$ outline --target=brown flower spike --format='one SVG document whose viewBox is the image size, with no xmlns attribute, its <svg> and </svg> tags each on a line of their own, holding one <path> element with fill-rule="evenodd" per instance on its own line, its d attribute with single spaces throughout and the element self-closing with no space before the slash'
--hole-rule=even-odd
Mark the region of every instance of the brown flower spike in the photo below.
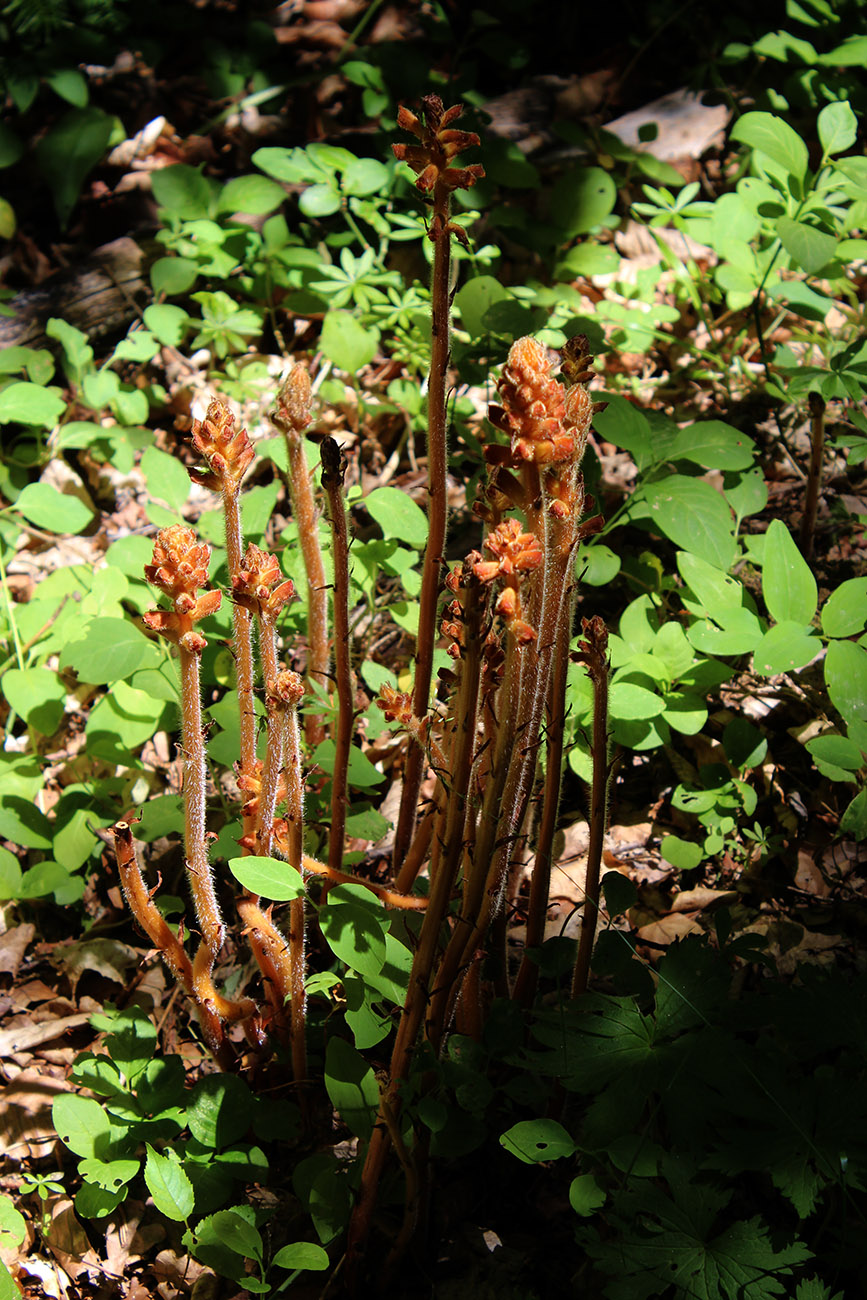
<svg viewBox="0 0 867 1300">
<path fill-rule="evenodd" d="M 416 174 L 416 187 L 426 194 L 433 194 L 438 190 L 447 195 L 453 190 L 471 187 L 486 174 L 481 163 L 459 168 L 451 165 L 454 158 L 465 150 L 480 145 L 479 137 L 474 133 L 452 128 L 451 124 L 461 116 L 464 106 L 458 103 L 445 110 L 440 96 L 429 95 L 422 97 L 423 118 L 404 106 L 399 107 L 397 122 L 400 127 L 416 136 L 419 145 L 392 144 L 394 158 L 407 163 Z M 446 228 L 447 234 L 454 234 L 465 247 L 468 243 L 466 234 L 460 226 L 448 221 Z M 438 238 L 437 230 L 431 229 L 430 238 Z"/>
<path fill-rule="evenodd" d="M 155 541 L 152 564 L 145 566 L 145 575 L 148 581 L 166 594 L 172 602 L 172 611 L 156 610 L 143 614 L 143 621 L 149 629 L 164 636 L 170 641 L 194 652 L 202 651 L 206 643 L 204 637 L 193 630 L 193 624 L 218 610 L 221 602 L 221 592 L 207 591 L 198 596 L 197 591 L 207 583 L 210 547 L 199 542 L 192 528 L 179 524 L 160 530 Z"/>
<path fill-rule="evenodd" d="M 246 429 L 235 431 L 235 417 L 224 401 L 217 399 L 210 403 L 204 421 L 194 421 L 191 436 L 194 448 L 203 457 L 208 467 L 207 471 L 197 469 L 189 471 L 194 481 L 213 490 L 224 490 L 229 486 L 237 490 L 246 471 L 254 458 L 255 454 Z"/>
<path fill-rule="evenodd" d="M 485 549 L 495 556 L 494 560 L 476 562 L 473 567 L 474 574 L 482 582 L 502 581 L 503 588 L 494 607 L 496 613 L 500 615 L 519 644 L 527 644 L 535 639 L 536 633 L 522 617 L 519 589 L 523 576 L 536 570 L 543 563 L 544 553 L 534 534 L 522 532 L 518 519 L 510 518 L 500 523 L 485 539 Z"/>
<path fill-rule="evenodd" d="M 295 597 L 295 586 L 291 579 L 284 579 L 277 557 L 249 542 L 245 553 L 242 566 L 233 585 L 233 598 L 255 616 L 274 622 L 284 606 Z"/>
</svg>

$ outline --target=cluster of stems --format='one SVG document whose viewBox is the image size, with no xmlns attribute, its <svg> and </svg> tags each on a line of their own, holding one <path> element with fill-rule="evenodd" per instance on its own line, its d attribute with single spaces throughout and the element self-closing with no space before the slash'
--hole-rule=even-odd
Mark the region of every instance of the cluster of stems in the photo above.
<svg viewBox="0 0 867 1300">
<path fill-rule="evenodd" d="M 454 127 L 460 106 L 446 110 L 435 95 L 423 99 L 421 116 L 401 108 L 398 122 L 418 143 L 393 146 L 432 208 L 432 362 L 428 386 L 428 540 L 423 563 L 418 632 L 412 691 L 384 689 L 377 703 L 407 734 L 391 883 L 360 881 L 389 905 L 420 914 L 408 920 L 415 953 L 346 1245 L 346 1274 L 354 1278 L 367 1243 L 383 1170 L 392 1149 L 407 1171 L 406 1219 L 394 1253 L 404 1248 L 419 1214 L 424 1143 L 415 1143 L 402 1110 L 420 1043 L 439 1055 L 450 1027 L 478 1036 L 492 996 L 512 997 L 523 1007 L 532 1005 L 539 966 L 532 959 L 544 940 L 564 756 L 564 718 L 572 646 L 577 548 L 599 527 L 579 471 L 593 413 L 587 340 L 580 336 L 566 343 L 558 378 L 544 346 L 532 338 L 520 338 L 510 349 L 489 417 L 496 435 L 487 445 L 488 485 L 474 507 L 483 524 L 482 546 L 449 572 L 443 562 L 447 529 L 447 385 L 449 368 L 450 240 L 467 239 L 450 217 L 450 195 L 484 173 L 453 160 L 479 138 Z M 332 697 L 329 723 L 315 705 L 298 721 L 305 681 L 278 661 L 277 619 L 295 593 L 275 557 L 253 545 L 243 546 L 239 502 L 241 483 L 254 455 L 223 402 L 213 401 L 192 442 L 204 463 L 193 478 L 222 495 L 240 714 L 239 794 L 243 853 L 282 858 L 309 880 L 354 881 L 342 868 L 357 695 L 350 653 L 349 529 L 340 448 L 328 437 L 321 444 L 321 497 L 317 499 L 305 452 L 312 389 L 307 371 L 296 365 L 279 394 L 273 424 L 286 434 L 290 490 L 306 577 L 307 645 L 291 648 L 314 701 Z M 244 930 L 264 979 L 264 1004 L 226 998 L 214 989 L 213 973 L 225 934 L 209 859 L 199 667 L 205 640 L 194 624 L 217 609 L 222 593 L 207 590 L 208 549 L 183 525 L 158 535 L 148 577 L 171 604 L 145 616 L 146 625 L 178 646 L 181 686 L 186 868 L 200 936 L 194 958 L 154 905 L 136 862 L 129 822 L 114 828 L 119 868 L 130 908 L 195 1004 L 205 1037 L 220 1062 L 227 1060 L 226 1027 L 239 1020 L 255 1041 L 266 1030 L 288 1044 L 296 1083 L 305 1083 L 305 936 L 312 919 L 302 898 L 291 903 L 282 931 L 269 908 L 245 891 L 235 902 Z M 587 903 L 572 990 L 585 990 L 596 922 L 607 784 L 607 631 L 599 618 L 585 619 L 576 657 L 585 664 L 595 693 Z M 315 747 L 329 731 L 334 749 L 327 862 L 304 853 L 304 744 Z M 518 969 L 510 970 L 505 945 L 505 919 L 510 908 L 526 913 L 526 948 Z M 333 580 L 328 589 L 319 538 L 320 510 L 330 525 Z M 264 689 L 267 727 L 263 759 L 258 757 L 254 691 Z M 432 681 L 435 649 L 442 636 L 453 666 Z M 529 898 L 521 894 L 527 859 L 534 859 Z"/>
</svg>

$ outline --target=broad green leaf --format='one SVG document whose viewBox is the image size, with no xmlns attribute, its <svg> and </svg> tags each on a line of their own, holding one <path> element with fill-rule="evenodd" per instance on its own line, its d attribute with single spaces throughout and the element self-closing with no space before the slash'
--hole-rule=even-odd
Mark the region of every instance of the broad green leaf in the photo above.
<svg viewBox="0 0 867 1300">
<path fill-rule="evenodd" d="M 867 723 L 867 650 L 851 641 L 834 641 L 828 646 L 824 665 L 826 686 L 832 703 L 847 723 L 858 721 Z"/>
<path fill-rule="evenodd" d="M 759 467 L 744 473 L 727 475 L 724 484 L 724 493 L 740 524 L 742 518 L 761 512 L 767 504 L 768 496 L 767 483 Z"/>
<path fill-rule="evenodd" d="M 736 552 L 732 516 L 724 498 L 703 480 L 673 475 L 645 487 L 643 495 L 650 512 L 650 523 L 677 545 L 726 572 L 732 566 Z"/>
<path fill-rule="evenodd" d="M 191 1133 L 202 1145 L 215 1150 L 231 1145 L 245 1136 L 253 1120 L 252 1099 L 249 1087 L 240 1079 L 232 1075 L 207 1075 L 199 1081 L 192 1091 L 187 1108 L 187 1120 Z"/>
<path fill-rule="evenodd" d="M 554 1160 L 573 1155 L 576 1150 L 576 1144 L 566 1129 L 556 1119 L 540 1118 L 518 1122 L 502 1134 L 499 1141 L 504 1148 L 524 1163 L 532 1164 Z"/>
<path fill-rule="evenodd" d="M 252 156 L 252 160 L 256 166 L 277 180 L 292 184 L 303 183 L 323 176 L 324 172 L 318 169 L 302 148 L 264 147 L 257 150 Z"/>
<path fill-rule="evenodd" d="M 800 182 L 804 179 L 809 161 L 807 146 L 794 129 L 780 117 L 766 112 L 753 111 L 745 114 L 737 120 L 731 132 L 731 138 L 761 152 L 784 168 Z"/>
<path fill-rule="evenodd" d="M 847 737 L 840 735 L 824 735 L 807 742 L 806 747 L 808 751 L 815 760 L 824 762 L 848 771 L 856 771 L 865 765 L 865 759 L 858 745 Z"/>
<path fill-rule="evenodd" d="M 314 218 L 323 218 L 334 214 L 340 210 L 343 202 L 340 193 L 334 184 L 328 183 L 318 183 L 310 186 L 304 190 L 299 199 L 299 207 L 303 215 Z"/>
<path fill-rule="evenodd" d="M 77 871 L 90 857 L 94 848 L 99 842 L 91 827 L 100 824 L 103 820 L 87 808 L 78 808 L 72 814 L 56 831 L 53 843 L 54 858 L 69 872 Z"/>
<path fill-rule="evenodd" d="M 722 610 L 714 619 L 701 620 L 689 626 L 686 635 L 691 644 L 702 653 L 714 655 L 738 655 L 751 653 L 759 643 L 764 633 L 763 625 L 757 616 L 746 608 Z M 721 625 L 717 627 L 717 619 Z"/>
<path fill-rule="evenodd" d="M 635 885 L 629 878 L 618 871 L 613 870 L 605 873 L 601 880 L 601 888 L 604 896 L 605 906 L 609 916 L 621 915 L 634 905 L 637 899 L 637 890 Z"/>
<path fill-rule="evenodd" d="M 407 493 L 392 487 L 375 488 L 363 501 L 364 506 L 380 526 L 385 537 L 400 540 L 415 548 L 422 548 L 427 540 L 428 524 L 426 514 Z"/>
<path fill-rule="evenodd" d="M 254 215 L 261 215 L 275 211 L 287 199 L 287 194 L 283 187 L 275 182 L 259 175 L 237 176 L 227 182 L 219 192 L 218 210 L 222 212 L 239 212 Z"/>
<path fill-rule="evenodd" d="M 171 297 L 186 293 L 194 285 L 199 273 L 199 264 L 191 259 L 176 257 L 164 257 L 156 260 L 151 267 L 150 272 L 151 285 L 155 294 L 165 294 Z"/>
<path fill-rule="evenodd" d="M 660 849 L 661 857 L 667 862 L 681 870 L 693 870 L 701 863 L 705 855 L 701 846 L 695 843 L 683 840 L 679 837 L 670 835 L 662 838 Z"/>
<path fill-rule="evenodd" d="M 188 221 L 209 216 L 216 186 L 203 176 L 201 169 L 184 164 L 176 164 L 165 168 L 158 169 L 151 173 L 152 192 L 158 204 Z"/>
<path fill-rule="evenodd" d="M 564 172 L 555 183 L 550 206 L 551 218 L 565 233 L 570 239 L 579 234 L 588 232 L 598 225 L 613 211 L 617 196 L 616 186 L 609 172 L 599 167 L 571 167 Z"/>
<path fill-rule="evenodd" d="M 384 192 L 388 184 L 389 176 L 387 168 L 378 160 L 370 158 L 357 158 L 345 169 L 341 181 L 341 188 L 345 193 L 357 196 L 371 195 Z"/>
<path fill-rule="evenodd" d="M 277 901 L 288 901 L 303 897 L 305 893 L 304 881 L 299 871 L 284 861 L 267 857 L 247 856 L 232 858 L 228 863 L 230 871 L 244 888 L 267 899 Z"/>
<path fill-rule="evenodd" d="M 677 690 L 663 694 L 664 710 L 662 715 L 668 723 L 670 727 L 681 734 L 694 735 L 701 731 L 707 721 L 708 713 L 707 704 L 703 698 L 693 693 Z"/>
<path fill-rule="evenodd" d="M 0 392 L 0 423 L 18 423 L 51 429 L 55 426 L 66 408 L 66 402 L 59 388 L 49 388 L 27 381 L 21 381 L 10 384 Z"/>
<path fill-rule="evenodd" d="M 766 535 L 762 581 L 763 596 L 769 612 L 777 623 L 790 622 L 809 625 L 816 612 L 818 594 L 816 581 L 810 568 L 802 556 L 785 525 L 778 519 L 772 521 Z"/>
<path fill-rule="evenodd" d="M 176 347 L 181 343 L 190 323 L 190 318 L 187 312 L 178 306 L 162 303 L 164 304 L 152 304 L 144 309 L 144 323 L 162 345 Z"/>
<path fill-rule="evenodd" d="M 5 1195 L 0 1197 L 0 1248 L 7 1249 L 15 1249 L 23 1242 L 27 1234 L 27 1223 L 23 1216 L 16 1208 L 12 1200 Z M 12 1294 L 16 1296 L 20 1294 L 15 1287 Z"/>
<path fill-rule="evenodd" d="M 737 580 L 722 571 L 716 566 L 691 553 L 679 551 L 676 558 L 678 568 L 682 577 L 702 607 L 710 613 L 717 622 L 725 623 L 721 610 L 735 611 L 742 608 L 743 588 Z"/>
<path fill-rule="evenodd" d="M 499 281 L 492 276 L 483 275 L 471 278 L 457 293 L 454 300 L 454 308 L 460 314 L 462 327 L 475 339 L 485 337 L 489 332 L 484 323 L 485 314 L 493 304 L 510 298 L 508 291 Z"/>
<path fill-rule="evenodd" d="M 180 1165 L 179 1156 L 169 1147 L 164 1155 L 160 1155 L 150 1144 L 146 1144 L 147 1156 L 144 1171 L 144 1178 L 157 1210 L 168 1218 L 175 1221 L 186 1221 L 192 1213 L 194 1206 L 194 1194 L 192 1184 Z"/>
<path fill-rule="evenodd" d="M 24 151 L 24 145 L 19 136 L 6 122 L 0 124 L 0 169 L 14 165 L 20 158 Z"/>
<path fill-rule="evenodd" d="M 628 720 L 644 720 L 661 715 L 666 709 L 664 700 L 654 692 L 632 682 L 614 681 L 610 689 L 610 711 L 613 718 Z"/>
<path fill-rule="evenodd" d="M 808 274 L 814 274 L 832 260 L 838 247 L 836 238 L 803 221 L 798 221 L 782 216 L 776 224 L 777 232 L 784 247 L 800 268 Z"/>
<path fill-rule="evenodd" d="M 600 1187 L 595 1177 L 589 1173 L 575 1177 L 570 1185 L 569 1192 L 570 1207 L 581 1217 L 588 1217 L 594 1214 L 605 1202 L 607 1194 L 604 1189 Z"/>
<path fill-rule="evenodd" d="M 159 648 L 152 642 L 130 621 L 114 618 L 97 618 L 87 624 L 85 638 L 67 645 L 61 655 L 61 669 L 71 668 L 76 671 L 81 681 L 91 684 L 100 684 L 118 681 L 143 668 L 157 668 L 163 660 Z"/>
<path fill-rule="evenodd" d="M 21 887 L 22 873 L 20 865 L 16 857 L 7 849 L 0 846 L 0 900 L 13 899 L 17 898 Z"/>
<path fill-rule="evenodd" d="M 24 899 L 41 898 L 53 894 L 58 902 L 65 904 L 77 901 L 84 893 L 84 881 L 79 877 L 71 876 L 64 866 L 55 861 L 46 860 L 36 865 L 23 873 L 18 896 Z"/>
<path fill-rule="evenodd" d="M 288 1270 L 302 1270 L 321 1271 L 329 1267 L 330 1260 L 326 1251 L 319 1244 L 306 1242 L 299 1242 L 289 1244 L 281 1248 L 273 1258 L 272 1264 Z"/>
<path fill-rule="evenodd" d="M 822 608 L 821 615 L 823 632 L 830 637 L 848 637 L 861 632 L 867 624 L 867 578 L 853 578 L 844 581 L 831 595 Z"/>
<path fill-rule="evenodd" d="M 160 352 L 160 344 L 150 331 L 143 329 L 134 329 L 117 345 L 111 357 L 111 361 L 121 360 L 143 363 L 151 360 Z"/>
<path fill-rule="evenodd" d="M 338 369 L 354 376 L 374 358 L 379 344 L 378 331 L 364 328 L 350 312 L 341 310 L 327 312 L 320 337 L 320 345 L 322 350 Z"/>
<path fill-rule="evenodd" d="M 114 127 L 114 119 L 99 108 L 87 107 L 73 110 L 54 123 L 36 146 L 35 155 L 37 163 L 51 190 L 55 208 L 60 224 L 64 228 L 79 197 L 84 180 L 106 150 Z"/>
<path fill-rule="evenodd" d="M 575 571 L 579 581 L 589 586 L 605 586 L 616 577 L 621 567 L 621 557 L 606 545 L 599 543 L 595 545 L 582 544 L 579 549 Z"/>
<path fill-rule="evenodd" d="M 850 835 L 858 841 L 867 839 L 867 790 L 862 790 L 855 797 L 848 806 L 841 819 L 840 826 L 841 833 Z"/>
<path fill-rule="evenodd" d="M 109 691 L 92 710 L 85 731 L 90 755 L 129 765 L 131 751 L 137 749 L 154 734 L 166 708 L 165 701 L 152 699 L 147 693 L 132 689 L 125 681 L 114 681 Z"/>
<path fill-rule="evenodd" d="M 190 491 L 190 478 L 182 463 L 175 457 L 152 446 L 146 449 L 141 459 L 141 469 L 145 476 L 149 494 L 167 503 L 177 509 L 187 501 Z"/>
<path fill-rule="evenodd" d="M 760 674 L 771 676 L 798 670 L 813 660 L 821 650 L 821 642 L 811 631 L 810 627 L 793 620 L 785 620 L 776 624 L 762 637 L 754 652 L 754 671 Z"/>
<path fill-rule="evenodd" d="M 325 1086 L 332 1104 L 348 1128 L 359 1138 L 367 1141 L 372 1134 L 379 1104 L 380 1092 L 373 1068 L 353 1046 L 343 1039 L 335 1036 L 328 1041 L 325 1057 Z"/>
<path fill-rule="evenodd" d="M 389 920 L 378 900 L 369 891 L 359 887 L 355 897 L 347 894 L 342 886 L 338 902 L 333 900 L 333 890 L 319 915 L 320 926 L 324 938 L 332 952 L 352 970 L 363 976 L 378 976 L 386 963 L 386 936 Z"/>
<path fill-rule="evenodd" d="M 56 70 L 46 76 L 46 82 L 56 94 L 74 107 L 83 108 L 87 105 L 89 95 L 87 81 L 82 72 L 74 68 Z"/>
<path fill-rule="evenodd" d="M 111 1125 L 103 1106 L 96 1101 L 73 1093 L 63 1093 L 54 1099 L 52 1106 L 52 1121 L 55 1129 L 62 1142 L 77 1155 L 88 1158 L 99 1158 L 108 1154 L 111 1140 Z"/>
<path fill-rule="evenodd" d="M 808 320 L 824 321 L 833 305 L 833 300 L 826 294 L 820 293 L 805 282 L 795 279 L 784 280 L 768 285 L 767 294 L 771 300 L 784 303 L 792 311 Z"/>
<path fill-rule="evenodd" d="M 753 441 L 745 434 L 722 421 L 711 420 L 697 422 L 679 431 L 666 455 L 666 459 L 684 459 L 707 468 L 732 471 L 746 469 L 753 464 L 755 448 Z"/>
<path fill-rule="evenodd" d="M 653 445 L 650 424 L 641 411 L 620 395 L 606 395 L 607 408 L 594 415 L 594 427 L 601 438 L 630 452 L 640 469 L 651 463 Z"/>
<path fill-rule="evenodd" d="M 90 524 L 94 516 L 92 510 L 76 496 L 60 492 L 51 485 L 40 482 L 27 485 L 17 498 L 14 508 L 32 523 L 50 532 L 60 534 L 72 534 L 79 533 Z"/>
<path fill-rule="evenodd" d="M 117 1191 L 128 1183 L 139 1173 L 140 1161 L 136 1159 L 125 1159 L 105 1161 L 90 1157 L 80 1160 L 78 1167 L 78 1172 L 84 1180 L 106 1191 Z"/>
<path fill-rule="evenodd" d="M 11 706 L 27 723 L 44 736 L 53 736 L 63 718 L 66 688 L 55 672 L 45 667 L 25 669 L 9 668 L 0 680 L 0 688 Z"/>
<path fill-rule="evenodd" d="M 857 136 L 857 119 L 848 101 L 837 101 L 826 105 L 819 114 L 817 122 L 819 138 L 824 154 L 829 157 L 844 151 L 853 145 Z"/>
<path fill-rule="evenodd" d="M 4 839 L 17 846 L 28 848 L 50 849 L 54 827 L 45 815 L 30 799 L 26 799 L 16 794 L 4 794 L 0 807 L 0 839 Z"/>
</svg>

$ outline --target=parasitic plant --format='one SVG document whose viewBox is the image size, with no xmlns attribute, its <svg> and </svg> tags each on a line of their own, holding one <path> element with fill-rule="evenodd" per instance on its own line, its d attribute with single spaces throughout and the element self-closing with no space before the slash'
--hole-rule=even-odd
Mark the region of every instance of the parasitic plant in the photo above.
<svg viewBox="0 0 867 1300">
<path fill-rule="evenodd" d="M 240 1020 L 254 1044 L 270 1034 L 287 1047 L 296 1085 L 316 1086 L 308 1076 L 305 996 L 309 930 L 316 914 L 327 938 L 331 886 L 360 887 L 401 918 L 408 982 L 403 1006 L 396 1005 L 378 1109 L 360 1153 L 361 1177 L 347 1242 L 346 1277 L 354 1285 L 370 1236 L 383 1173 L 392 1151 L 406 1174 L 406 1218 L 391 1255 L 396 1261 L 412 1234 L 424 1201 L 424 1143 L 412 1150 L 404 1109 L 409 1085 L 424 1091 L 431 1058 L 441 1054 L 451 1026 L 478 1037 L 492 996 L 506 996 L 530 1008 L 538 976 L 531 952 L 544 941 L 562 774 L 567 670 L 573 656 L 585 664 L 594 690 L 594 762 L 586 914 L 573 982 L 576 993 L 586 988 L 595 927 L 608 778 L 606 630 L 599 618 L 585 619 L 576 654 L 572 649 L 578 547 L 600 525 L 579 470 L 594 413 L 590 396 L 591 358 L 583 335 L 565 344 L 559 377 L 540 341 L 522 337 L 511 346 L 488 417 L 494 433 L 485 446 L 488 481 L 474 508 L 482 526 L 480 548 L 446 571 L 446 393 L 449 363 L 450 241 L 467 237 L 450 219 L 450 194 L 484 174 L 480 165 L 454 166 L 455 155 L 478 143 L 477 136 L 452 127 L 461 112 L 428 95 L 420 116 L 401 108 L 399 122 L 419 143 L 393 146 L 432 205 L 428 234 L 433 243 L 432 356 L 428 390 L 428 539 L 423 563 L 412 689 L 383 688 L 377 701 L 386 718 L 405 734 L 401 793 L 390 879 L 370 880 L 345 868 L 356 694 L 350 643 L 350 542 L 341 449 L 330 437 L 321 441 L 321 497 L 309 472 L 303 437 L 311 422 L 311 384 L 306 368 L 294 366 L 270 419 L 287 437 L 290 494 L 306 575 L 307 645 L 287 647 L 291 661 L 303 667 L 314 706 L 299 726 L 306 685 L 301 675 L 280 662 L 279 618 L 296 591 L 275 557 L 242 539 L 238 495 L 254 449 L 224 403 L 214 400 L 191 438 L 204 463 L 192 477 L 221 494 L 224 509 L 241 739 L 238 767 L 243 854 L 268 859 L 300 881 L 282 928 L 252 890 L 245 889 L 235 903 L 263 980 L 265 1009 L 248 997 L 233 1001 L 217 994 L 212 977 L 225 932 L 208 856 L 206 781 L 199 666 L 206 641 L 195 625 L 218 608 L 222 593 L 206 589 L 209 552 L 186 526 L 160 532 L 147 578 L 167 596 L 171 606 L 144 616 L 147 627 L 176 645 L 181 667 L 186 862 L 200 939 L 193 958 L 159 913 L 138 870 L 129 822 L 114 827 L 119 869 L 130 908 L 197 1009 L 206 1039 L 223 1067 L 232 1061 L 225 1027 Z M 327 861 L 305 853 L 304 770 L 327 728 L 319 711 L 326 690 L 333 696 L 332 763 Z M 507 909 L 526 909 L 528 943 L 517 973 L 509 971 L 505 948 Z M 265 758 L 257 758 L 254 696 L 259 681 L 266 704 Z M 330 524 L 333 582 L 327 587 L 318 529 L 321 510 Z M 452 665 L 432 681 L 436 644 L 445 644 Z M 535 862 L 528 900 L 518 896 L 529 855 Z"/>
</svg>

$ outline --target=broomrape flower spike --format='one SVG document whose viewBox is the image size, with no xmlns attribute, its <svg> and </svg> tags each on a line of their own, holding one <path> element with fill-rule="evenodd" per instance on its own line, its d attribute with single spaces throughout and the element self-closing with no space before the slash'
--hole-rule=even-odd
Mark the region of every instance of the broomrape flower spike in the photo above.
<svg viewBox="0 0 867 1300">
<path fill-rule="evenodd" d="M 450 128 L 463 112 L 461 103 L 445 109 L 439 96 L 427 95 L 422 98 L 423 119 L 404 106 L 399 107 L 397 120 L 398 126 L 414 135 L 421 142 L 417 145 L 393 144 L 392 149 L 396 159 L 407 163 L 416 174 L 416 186 L 424 194 L 449 193 L 457 189 L 470 188 L 485 175 L 482 164 L 472 164 L 466 167 L 452 167 L 452 160 L 466 149 L 479 146 L 479 137 L 474 133 Z M 462 228 L 450 222 L 442 211 L 436 211 L 433 226 L 429 234 L 430 239 L 437 239 L 440 229 L 455 235 L 465 247 L 469 241 Z"/>
</svg>

